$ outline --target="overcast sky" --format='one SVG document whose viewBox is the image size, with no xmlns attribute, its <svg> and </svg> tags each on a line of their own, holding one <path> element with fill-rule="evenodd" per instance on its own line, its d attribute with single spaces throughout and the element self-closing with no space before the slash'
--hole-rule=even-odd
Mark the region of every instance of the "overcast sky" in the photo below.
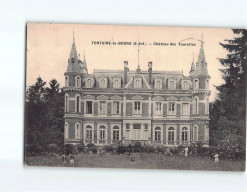
<svg viewBox="0 0 247 195">
<path fill-rule="evenodd" d="M 188 76 L 194 53 L 195 63 L 199 55 L 200 45 L 200 41 L 203 33 L 204 49 L 210 77 L 211 75 L 210 86 L 211 93 L 210 101 L 214 100 L 217 91 L 213 85 L 220 85 L 223 81 L 218 69 L 222 67 L 217 58 L 225 57 L 227 53 L 219 44 L 219 42 L 224 42 L 225 39 L 233 39 L 233 34 L 231 29 L 217 28 L 194 28 L 172 27 L 136 26 L 100 25 L 62 24 L 28 24 L 27 31 L 27 67 L 26 82 L 27 86 L 33 85 L 39 76 L 48 83 L 52 78 L 56 78 L 63 88 L 64 84 L 64 73 L 66 70 L 73 39 L 73 30 L 75 35 L 75 41 L 78 54 L 83 58 L 84 49 L 89 73 L 92 73 L 94 69 L 106 69 L 123 70 L 124 65 L 123 61 L 128 61 L 130 69 L 136 69 L 138 62 L 138 47 L 133 45 L 123 45 L 125 46 L 113 45 L 109 46 L 103 45 L 93 45 L 92 41 L 137 42 L 139 37 L 139 42 L 144 42 L 148 45 L 140 46 L 139 57 L 141 70 L 147 70 L 149 61 L 153 61 L 153 70 L 176 71 L 183 71 L 184 75 Z M 176 43 L 176 46 L 160 46 L 154 45 L 154 42 L 171 43 Z M 197 46 L 179 46 L 178 41 L 184 43 L 190 43 Z"/>
</svg>

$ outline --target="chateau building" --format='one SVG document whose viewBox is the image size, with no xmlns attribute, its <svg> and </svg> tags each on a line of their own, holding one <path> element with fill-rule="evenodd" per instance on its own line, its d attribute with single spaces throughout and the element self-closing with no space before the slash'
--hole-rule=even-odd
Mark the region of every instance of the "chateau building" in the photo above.
<svg viewBox="0 0 247 195">
<path fill-rule="evenodd" d="M 184 76 L 182 72 L 174 71 L 153 71 L 152 62 L 148 62 L 147 66 L 148 71 L 141 71 L 139 64 L 136 70 L 129 70 L 128 65 L 128 61 L 124 61 L 122 70 L 96 70 L 91 74 L 88 73 L 85 55 L 83 61 L 78 58 L 76 49 L 75 40 L 73 40 L 72 47 L 65 76 L 65 113 L 64 117 L 65 121 L 64 134 L 65 143 L 76 143 L 83 142 L 84 144 L 91 143 L 98 145 L 110 144 L 121 141 L 123 144 L 138 141 L 149 144 L 154 143 L 170 146 L 181 145 L 189 145 L 195 142 L 201 142 L 208 147 L 209 137 L 209 131 L 208 127 L 209 119 L 209 83 L 210 77 L 207 70 L 207 64 L 205 58 L 203 44 L 201 46 L 197 63 L 192 62 L 189 76 Z"/>
</svg>

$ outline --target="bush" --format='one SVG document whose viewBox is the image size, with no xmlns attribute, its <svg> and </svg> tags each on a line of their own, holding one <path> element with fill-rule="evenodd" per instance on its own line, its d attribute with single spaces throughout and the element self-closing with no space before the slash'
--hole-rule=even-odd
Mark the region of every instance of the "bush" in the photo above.
<svg viewBox="0 0 247 195">
<path fill-rule="evenodd" d="M 147 145 L 143 147 L 143 152 L 150 153 L 154 153 L 155 151 L 155 150 L 154 146 L 150 145 Z"/>
<path fill-rule="evenodd" d="M 78 154 L 77 148 L 72 144 L 66 144 L 65 147 L 65 154 L 67 155 L 72 154 L 75 155 L 73 154 Z"/>
<path fill-rule="evenodd" d="M 48 144 L 47 147 L 47 152 L 50 153 L 58 153 L 62 150 L 55 144 Z"/>
<path fill-rule="evenodd" d="M 79 153 L 84 152 L 85 146 L 84 148 L 84 144 L 79 144 L 76 146 Z"/>
<path fill-rule="evenodd" d="M 167 149 L 167 147 L 163 146 L 158 146 L 155 148 L 155 152 L 165 154 L 165 153 Z"/>
<path fill-rule="evenodd" d="M 134 152 L 142 152 L 144 147 L 142 146 L 140 142 L 135 142 L 134 146 L 133 147 Z"/>
<path fill-rule="evenodd" d="M 127 147 L 122 145 L 119 145 L 117 148 L 117 152 L 120 154 L 124 154 L 127 150 Z"/>
<path fill-rule="evenodd" d="M 112 145 L 104 145 L 103 148 L 104 151 L 108 152 L 112 152 L 114 149 Z"/>
<path fill-rule="evenodd" d="M 97 147 L 97 145 L 96 147 L 93 143 L 89 143 L 88 145 L 87 143 L 88 151 L 94 152 L 92 153 L 97 153 L 97 149 L 98 151 Z"/>
</svg>

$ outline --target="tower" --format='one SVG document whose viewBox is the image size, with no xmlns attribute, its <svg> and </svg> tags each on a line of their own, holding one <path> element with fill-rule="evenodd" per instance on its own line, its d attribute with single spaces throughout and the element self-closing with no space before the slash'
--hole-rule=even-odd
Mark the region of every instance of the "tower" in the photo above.
<svg viewBox="0 0 247 195">
<path fill-rule="evenodd" d="M 203 44 L 202 40 L 197 62 L 196 63 L 196 68 L 194 64 L 194 58 L 192 63 L 190 72 L 190 76 L 192 83 L 193 88 L 192 93 L 192 116 L 193 120 L 192 124 L 194 141 L 196 140 L 204 143 L 204 145 L 208 145 L 209 137 L 209 131 L 208 127 L 209 121 L 209 97 L 211 93 L 209 89 L 209 85 L 210 77 L 208 73 Z"/>
<path fill-rule="evenodd" d="M 87 69 L 85 65 L 83 65 L 83 62 L 78 57 L 75 42 L 74 33 L 73 36 L 73 41 L 71 50 L 70 55 L 68 60 L 68 64 L 66 72 L 64 73 L 65 77 L 65 85 L 64 89 L 65 95 L 65 114 L 64 116 L 65 120 L 64 135 L 65 143 L 69 143 L 71 141 L 79 141 L 81 140 L 82 132 L 82 124 L 81 117 L 82 105 L 81 101 L 82 97 L 82 81 L 85 70 L 86 68 L 86 72 L 87 74 Z"/>
</svg>

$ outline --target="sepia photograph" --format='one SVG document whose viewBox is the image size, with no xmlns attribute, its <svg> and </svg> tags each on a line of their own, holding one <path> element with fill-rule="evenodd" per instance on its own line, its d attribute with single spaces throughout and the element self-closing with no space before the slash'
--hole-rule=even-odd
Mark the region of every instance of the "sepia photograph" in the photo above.
<svg viewBox="0 0 247 195">
<path fill-rule="evenodd" d="M 26 30 L 26 65 L 24 119 L 24 164 L 27 168 L 32 166 L 57 167 L 63 167 L 137 169 L 184 170 L 211 171 L 234 171 L 241 172 L 245 171 L 246 149 L 246 74 L 247 52 L 247 29 L 149 26 L 119 25 L 61 24 L 51 23 L 27 23 Z"/>
</svg>

